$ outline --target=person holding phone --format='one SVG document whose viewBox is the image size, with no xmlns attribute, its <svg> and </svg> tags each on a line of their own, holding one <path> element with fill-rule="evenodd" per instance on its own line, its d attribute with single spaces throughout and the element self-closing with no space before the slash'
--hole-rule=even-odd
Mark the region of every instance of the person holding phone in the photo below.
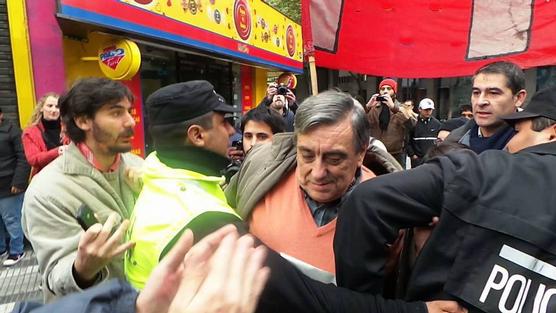
<svg viewBox="0 0 556 313">
<path fill-rule="evenodd" d="M 18 303 L 11 313 L 35 313 L 58 312 L 86 313 L 90 312 L 129 313 L 156 313 L 160 312 L 181 313 L 201 312 L 208 313 L 228 313 L 236 312 L 249 313 L 254 312 L 260 295 L 269 276 L 269 269 L 264 266 L 265 248 L 261 246 L 255 248 L 253 238 L 248 235 L 240 237 L 234 227 L 227 225 L 202 239 L 193 246 L 193 233 L 187 230 L 174 247 L 155 269 L 144 290 L 140 293 L 126 282 L 116 279 L 83 292 L 69 295 L 56 302 L 44 305 L 32 302 Z M 223 258 L 229 262 L 222 262 Z"/>
<path fill-rule="evenodd" d="M 22 222 L 24 233 L 32 244 L 37 257 L 42 283 L 42 289 L 45 302 L 70 293 L 83 290 L 111 278 L 124 278 L 122 253 L 134 244 L 121 242 L 137 197 L 135 191 L 126 181 L 126 175 L 131 167 L 141 167 L 142 159 L 130 153 L 135 121 L 130 112 L 134 97 L 129 89 L 121 83 L 104 78 L 87 78 L 79 81 L 59 99 L 61 118 L 71 142 L 63 154 L 47 165 L 33 178 L 25 195 L 23 207 Z M 84 230 L 77 220 L 77 211 L 84 204 L 91 209 L 99 222 Z"/>
<path fill-rule="evenodd" d="M 392 79 L 383 79 L 379 85 L 379 93 L 374 94 L 366 105 L 367 116 L 370 122 L 371 136 L 383 142 L 386 147 L 388 152 L 405 168 L 405 158 L 404 147 L 406 135 L 412 126 L 410 118 L 400 111 L 400 104 L 397 99 L 398 83 Z"/>
</svg>

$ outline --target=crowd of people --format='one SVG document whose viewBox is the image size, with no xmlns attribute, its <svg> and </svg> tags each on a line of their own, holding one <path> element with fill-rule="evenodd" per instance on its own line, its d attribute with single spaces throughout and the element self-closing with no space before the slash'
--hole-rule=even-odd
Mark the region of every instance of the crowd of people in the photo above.
<svg viewBox="0 0 556 313">
<path fill-rule="evenodd" d="M 241 118 L 241 143 L 229 145 L 236 132 L 227 116 L 237 112 L 207 81 L 191 81 L 164 86 L 150 95 L 145 103 L 154 150 L 144 160 L 130 153 L 135 124 L 131 111 L 134 96 L 124 84 L 104 78 L 83 78 L 61 96 L 50 93 L 41 98 L 29 126 L 23 132 L 0 117 L 0 202 L 1 208 L 0 251 L 8 255 L 3 265 L 15 265 L 23 256 L 23 233 L 30 240 L 37 257 L 45 304 L 20 303 L 13 312 L 348 312 L 489 312 L 554 312 L 556 304 L 551 298 L 555 289 L 553 240 L 556 223 L 551 209 L 556 159 L 556 88 L 541 90 L 527 100 L 524 72 L 511 62 L 494 62 L 477 69 L 472 79 L 471 104 L 460 107 L 460 116 L 441 122 L 434 117 L 435 103 L 431 98 L 420 99 L 415 113 L 412 100 L 399 102 L 397 81 L 385 78 L 366 104 L 341 91 L 324 91 L 297 104 L 294 93 L 283 85 L 271 84 L 263 101 Z M 238 167 L 229 176 L 230 157 Z"/>
</svg>

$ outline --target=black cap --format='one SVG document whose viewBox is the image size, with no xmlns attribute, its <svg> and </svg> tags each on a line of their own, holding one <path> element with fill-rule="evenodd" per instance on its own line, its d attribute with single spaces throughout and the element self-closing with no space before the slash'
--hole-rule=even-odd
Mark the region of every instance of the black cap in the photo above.
<svg viewBox="0 0 556 313">
<path fill-rule="evenodd" d="M 157 125 L 174 124 L 190 120 L 210 112 L 217 112 L 230 113 L 239 112 L 239 110 L 226 103 L 222 96 L 216 93 L 212 84 L 203 80 L 196 80 L 169 85 L 159 89 L 149 96 L 146 101 L 146 105 L 150 125 Z"/>
<path fill-rule="evenodd" d="M 513 113 L 502 117 L 502 119 L 510 122 L 516 120 L 533 118 L 538 117 L 545 117 L 556 121 L 556 87 L 551 87 L 546 89 L 545 89 L 538 92 L 533 96 L 529 104 L 525 107 L 523 111 Z"/>
</svg>

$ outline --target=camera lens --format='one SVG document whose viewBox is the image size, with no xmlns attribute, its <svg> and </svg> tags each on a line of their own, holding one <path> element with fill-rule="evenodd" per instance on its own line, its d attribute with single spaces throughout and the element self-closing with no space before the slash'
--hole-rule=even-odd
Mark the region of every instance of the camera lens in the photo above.
<svg viewBox="0 0 556 313">
<path fill-rule="evenodd" d="M 277 94 L 282 95 L 286 95 L 288 91 L 288 88 L 284 86 L 279 86 L 277 90 Z"/>
</svg>

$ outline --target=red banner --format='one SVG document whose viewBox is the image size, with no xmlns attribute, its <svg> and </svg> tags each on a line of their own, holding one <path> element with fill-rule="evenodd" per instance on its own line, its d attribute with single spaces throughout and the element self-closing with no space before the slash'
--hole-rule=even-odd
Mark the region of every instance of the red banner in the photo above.
<svg viewBox="0 0 556 313">
<path fill-rule="evenodd" d="M 507 1 L 476 0 L 472 1 L 456 0 L 401 1 L 385 0 L 302 0 L 305 47 L 315 46 L 314 54 L 318 66 L 372 75 L 408 78 L 427 78 L 471 75 L 481 65 L 497 60 L 506 60 L 514 62 L 525 68 L 556 64 L 556 1 L 539 1 L 529 0 Z"/>
<path fill-rule="evenodd" d="M 145 157 L 145 142 L 144 127 L 142 107 L 143 107 L 142 100 L 141 82 L 140 75 L 136 74 L 131 80 L 126 80 L 120 81 L 124 84 L 130 89 L 133 94 L 135 98 L 131 112 L 136 124 L 134 130 L 134 135 L 131 141 L 132 148 L 131 152 L 143 158 Z"/>
</svg>

